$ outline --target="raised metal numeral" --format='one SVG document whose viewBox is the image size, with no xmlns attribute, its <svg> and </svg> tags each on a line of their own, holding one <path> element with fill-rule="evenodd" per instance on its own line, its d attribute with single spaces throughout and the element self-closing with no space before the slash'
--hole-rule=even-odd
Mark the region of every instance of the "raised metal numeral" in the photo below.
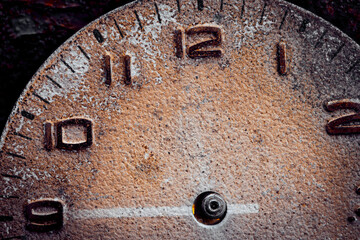
<svg viewBox="0 0 360 240">
<path fill-rule="evenodd" d="M 50 122 L 45 122 L 44 126 L 45 128 L 45 132 L 44 141 L 45 147 L 47 150 L 51 150 L 52 149 L 54 145 L 53 136 L 53 124 Z"/>
<path fill-rule="evenodd" d="M 286 75 L 287 73 L 287 58 L 286 43 L 282 42 L 281 41 L 278 45 L 278 64 L 278 72 L 282 75 Z"/>
<path fill-rule="evenodd" d="M 37 200 L 30 203 L 25 206 L 25 217 L 27 221 L 26 228 L 29 231 L 41 232 L 45 232 L 57 230 L 61 229 L 63 225 L 63 204 L 61 201 L 50 199 L 40 199 L 42 200 Z"/>
<path fill-rule="evenodd" d="M 111 85 L 113 77 L 112 68 L 113 67 L 112 58 L 110 54 L 106 54 L 104 57 L 104 62 L 105 80 L 105 84 L 110 85 Z M 124 57 L 124 71 L 125 79 L 124 81 L 125 85 L 130 85 L 132 84 L 131 67 L 131 55 L 127 54 Z"/>
<path fill-rule="evenodd" d="M 223 56 L 222 55 L 222 49 L 218 48 L 209 48 L 215 46 L 220 46 L 222 42 L 222 31 L 220 27 L 213 25 L 196 25 L 185 30 L 185 34 L 183 29 L 179 28 L 175 31 L 175 41 L 176 57 L 182 58 L 184 55 L 185 35 L 189 36 L 208 34 L 212 35 L 212 37 L 200 41 L 189 45 L 186 49 L 187 55 L 191 58 L 219 57 Z"/>
<path fill-rule="evenodd" d="M 125 72 L 125 83 L 126 85 L 130 85 L 132 84 L 131 67 L 131 55 L 127 54 L 126 54 L 124 58 Z"/>
<path fill-rule="evenodd" d="M 178 28 L 175 32 L 175 44 L 176 56 L 179 58 L 183 58 L 184 56 L 184 48 L 185 38 L 184 29 L 180 28 Z"/>
<path fill-rule="evenodd" d="M 360 134 L 360 124 L 355 124 L 360 122 L 360 101 L 351 100 L 347 99 L 340 100 L 332 101 L 325 103 L 325 109 L 331 112 L 344 109 L 350 109 L 355 111 L 356 113 L 349 114 L 329 120 L 326 126 L 326 131 L 330 134 Z"/>
<path fill-rule="evenodd" d="M 105 84 L 110 85 L 111 85 L 112 81 L 112 60 L 110 55 L 108 53 L 106 56 L 105 54 L 104 61 L 105 78 Z"/>
<path fill-rule="evenodd" d="M 45 148 L 50 151 L 54 146 L 59 149 L 76 150 L 82 149 L 91 146 L 93 142 L 93 125 L 91 120 L 80 118 L 73 118 L 54 122 L 45 122 Z"/>
</svg>

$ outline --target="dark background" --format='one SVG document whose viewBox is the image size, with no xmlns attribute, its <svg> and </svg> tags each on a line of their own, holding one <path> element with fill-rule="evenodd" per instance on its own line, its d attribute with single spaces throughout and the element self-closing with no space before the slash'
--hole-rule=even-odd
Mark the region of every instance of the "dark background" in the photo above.
<svg viewBox="0 0 360 240">
<path fill-rule="evenodd" d="M 82 0 L 0 0 L 0 35 L 1 39 L 0 46 L 0 133 L 3 128 L 14 104 L 25 86 L 32 76 L 52 52 L 77 31 L 91 21 L 97 18 L 105 13 L 130 1 L 131 0 L 104 0 L 98 1 L 92 0 L 88 1 Z M 306 9 L 327 20 L 351 37 L 358 43 L 360 43 L 360 0 L 288 0 L 291 2 Z"/>
</svg>

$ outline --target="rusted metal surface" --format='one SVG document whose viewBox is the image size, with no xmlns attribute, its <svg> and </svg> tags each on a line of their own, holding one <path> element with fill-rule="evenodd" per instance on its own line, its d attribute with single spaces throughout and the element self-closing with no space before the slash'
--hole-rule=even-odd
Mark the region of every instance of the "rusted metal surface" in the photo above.
<svg viewBox="0 0 360 240">
<path fill-rule="evenodd" d="M 138 1 L 116 10 L 93 22 L 65 43 L 47 60 L 28 85 L 14 109 L 1 140 L 0 231 L 2 237 L 25 236 L 30 239 L 155 239 L 206 239 L 287 238 L 291 239 L 324 238 L 358 238 L 360 231 L 355 210 L 360 202 L 356 189 L 360 182 L 358 174 L 360 149 L 358 133 L 331 135 L 325 130 L 332 120 L 350 113 L 358 117 L 358 108 L 347 108 L 359 102 L 360 51 L 358 45 L 326 22 L 283 1 L 228 1 Z M 194 202 L 200 194 L 211 191 L 220 194 L 227 206 L 225 218 L 213 225 L 202 224 L 193 213 Z M 335 127 L 357 130 L 357 118 L 335 123 Z M 279 43 L 286 43 L 286 53 L 279 58 Z M 327 112 L 323 104 L 330 107 L 335 100 L 335 112 Z M 278 68 L 286 64 L 286 75 Z M 33 230 L 34 225 L 47 231 Z"/>
<path fill-rule="evenodd" d="M 66 0 L 59 1 L 47 0 L 5 0 L 0 2 L 0 18 L 1 22 L 0 31 L 2 42 L 0 46 L 0 74 L 4 80 L 0 82 L 0 132 L 2 132 L 9 114 L 18 97 L 28 81 L 50 54 L 68 38 L 81 28 L 91 21 L 111 10 L 125 4 L 128 0 L 113 0 L 91 1 L 74 0 L 70 1 Z M 359 43 L 360 41 L 360 8 L 357 0 L 290 0 L 293 3 L 304 8 L 329 21 Z"/>
</svg>

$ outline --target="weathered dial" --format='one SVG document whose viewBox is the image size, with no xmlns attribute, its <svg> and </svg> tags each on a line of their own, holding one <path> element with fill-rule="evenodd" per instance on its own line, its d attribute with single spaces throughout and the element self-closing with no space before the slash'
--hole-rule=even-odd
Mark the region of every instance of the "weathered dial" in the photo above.
<svg viewBox="0 0 360 240">
<path fill-rule="evenodd" d="M 360 49 L 357 44 L 325 21 L 295 6 L 279 0 L 264 1 L 204 0 L 145 0 L 132 3 L 111 12 L 91 23 L 66 42 L 50 57 L 33 77 L 16 104 L 1 138 L 0 193 L 0 232 L 2 239 L 227 239 L 268 238 L 283 239 L 354 239 L 360 237 L 360 230 L 356 215 L 360 213 L 360 172 Z"/>
</svg>

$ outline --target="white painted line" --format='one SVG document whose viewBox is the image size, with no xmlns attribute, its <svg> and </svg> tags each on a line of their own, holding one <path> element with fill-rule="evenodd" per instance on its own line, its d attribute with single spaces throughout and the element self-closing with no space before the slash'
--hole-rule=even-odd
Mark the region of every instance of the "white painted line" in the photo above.
<svg viewBox="0 0 360 240">
<path fill-rule="evenodd" d="M 258 213 L 259 211 L 259 205 L 257 204 L 229 204 L 228 207 L 227 214 L 243 214 Z"/>
<path fill-rule="evenodd" d="M 69 213 L 75 219 L 84 219 L 107 218 L 120 218 L 143 217 L 163 217 L 186 216 L 192 216 L 192 206 L 170 207 L 164 206 L 166 207 L 159 207 L 137 208 L 116 208 L 102 209 L 84 210 L 80 210 Z M 258 204 L 229 204 L 227 214 L 243 214 L 258 213 L 259 209 Z"/>
</svg>

